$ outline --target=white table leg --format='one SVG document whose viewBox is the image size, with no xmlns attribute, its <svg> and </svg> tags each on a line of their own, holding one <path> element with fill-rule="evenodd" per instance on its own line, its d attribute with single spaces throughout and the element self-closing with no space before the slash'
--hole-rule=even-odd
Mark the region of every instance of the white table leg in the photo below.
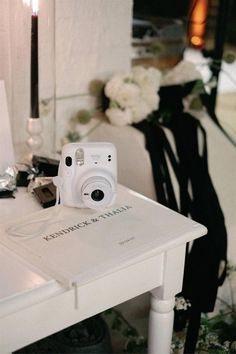
<svg viewBox="0 0 236 354">
<path fill-rule="evenodd" d="M 162 300 L 155 295 L 151 293 L 151 305 L 149 317 L 148 345 L 148 354 L 169 354 L 170 352 L 171 342 L 173 329 L 174 311 L 173 312 L 174 304 L 175 299 Z"/>
</svg>

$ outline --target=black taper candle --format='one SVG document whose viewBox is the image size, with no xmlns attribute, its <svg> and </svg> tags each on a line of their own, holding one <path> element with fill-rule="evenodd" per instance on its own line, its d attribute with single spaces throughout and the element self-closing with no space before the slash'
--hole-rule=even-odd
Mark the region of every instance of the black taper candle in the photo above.
<svg viewBox="0 0 236 354">
<path fill-rule="evenodd" d="M 39 118 L 39 105 L 38 74 L 38 18 L 37 14 L 32 14 L 31 20 L 32 18 L 31 37 L 31 81 L 30 79 L 31 87 L 30 116 L 32 118 Z"/>
</svg>

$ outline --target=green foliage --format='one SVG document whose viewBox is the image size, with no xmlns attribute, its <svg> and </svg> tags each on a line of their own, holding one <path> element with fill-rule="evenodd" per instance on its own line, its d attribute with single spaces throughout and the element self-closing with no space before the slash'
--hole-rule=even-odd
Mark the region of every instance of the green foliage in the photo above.
<svg viewBox="0 0 236 354">
<path fill-rule="evenodd" d="M 236 341 L 236 315 L 233 311 L 232 313 L 217 315 L 213 320 L 209 322 L 209 328 L 217 333 L 219 338 L 220 342 L 228 341 L 232 342 Z"/>
<path fill-rule="evenodd" d="M 89 123 L 92 117 L 92 116 L 91 112 L 85 109 L 83 109 L 78 111 L 74 118 L 75 122 L 77 122 L 81 124 L 85 124 Z"/>
<path fill-rule="evenodd" d="M 234 63 L 235 59 L 235 57 L 234 53 L 230 52 L 228 52 L 224 54 L 223 59 L 227 64 L 231 64 Z"/>
<path fill-rule="evenodd" d="M 202 80 L 197 80 L 191 92 L 191 94 L 196 95 L 202 94 L 205 93 L 205 88 L 204 84 Z"/>
<path fill-rule="evenodd" d="M 66 140 L 68 140 L 68 142 L 76 142 L 80 140 L 80 135 L 76 132 L 68 132 L 68 134 L 66 136 Z"/>
<path fill-rule="evenodd" d="M 104 88 L 105 83 L 103 81 L 96 79 L 94 80 L 92 80 L 89 85 L 89 93 L 93 96 L 95 96 L 100 97 L 102 94 L 102 92 Z"/>
<path fill-rule="evenodd" d="M 113 308 L 104 312 L 104 316 L 110 317 L 109 318 L 109 322 L 111 322 L 111 326 L 112 330 L 118 331 L 123 338 L 124 338 L 125 342 L 124 352 L 126 352 L 130 354 L 139 354 L 146 353 L 147 344 L 147 340 L 142 336 L 138 333 L 137 329 L 130 324 L 119 311 Z"/>
<path fill-rule="evenodd" d="M 222 305 L 222 307 L 216 315 L 210 316 L 207 314 L 202 315 L 197 346 L 196 353 L 201 354 L 205 353 L 212 354 L 236 354 L 236 313 L 233 295 L 231 298 L 231 303 L 226 302 L 222 299 L 218 298 Z M 136 328 L 132 326 L 118 310 L 113 308 L 104 312 L 104 316 L 109 317 L 112 329 L 119 332 L 125 341 L 124 352 L 131 354 L 142 354 L 147 352 L 147 339 L 140 335 Z M 186 328 L 182 331 L 173 333 L 171 349 L 171 354 L 176 354 L 183 349 L 186 335 Z M 231 282 L 234 278 L 236 271 L 236 266 L 229 261 L 227 264 L 227 278 L 228 284 L 232 290 Z M 175 309 L 182 308 L 178 311 L 183 311 L 182 307 L 186 306 L 186 311 L 190 306 L 188 300 L 176 296 Z"/>
<path fill-rule="evenodd" d="M 197 97 L 194 97 L 190 103 L 189 108 L 192 110 L 200 110 L 204 107 L 203 106 L 202 102 L 199 96 L 195 96 Z"/>
<path fill-rule="evenodd" d="M 228 303 L 223 300 L 219 299 L 222 303 L 223 307 L 216 316 L 210 317 L 208 315 L 204 315 L 201 320 L 201 328 L 199 334 L 198 346 L 198 350 L 203 350 L 211 354 L 236 354 L 236 315 L 234 301 L 233 296 L 231 299 L 232 303 Z M 232 289 L 231 281 L 232 277 L 235 273 L 235 266 L 229 262 L 227 266 L 227 278 L 229 285 L 230 289 Z"/>
</svg>

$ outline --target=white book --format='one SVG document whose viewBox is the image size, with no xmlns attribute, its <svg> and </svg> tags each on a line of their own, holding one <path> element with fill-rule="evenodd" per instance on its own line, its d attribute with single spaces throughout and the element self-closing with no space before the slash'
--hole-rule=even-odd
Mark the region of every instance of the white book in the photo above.
<svg viewBox="0 0 236 354">
<path fill-rule="evenodd" d="M 125 265 L 137 261 L 137 258 L 144 259 L 152 254 L 156 254 L 172 248 L 206 234 L 207 230 L 204 226 L 169 209 L 125 187 L 119 186 L 116 203 L 112 206 L 101 210 L 81 209 L 62 206 L 58 206 L 42 210 L 26 216 L 10 224 L 1 225 L 2 243 L 34 265 L 66 286 L 71 286 L 75 283 L 81 285 L 119 269 Z M 26 236 L 9 236 L 9 228 L 14 231 Z"/>
</svg>

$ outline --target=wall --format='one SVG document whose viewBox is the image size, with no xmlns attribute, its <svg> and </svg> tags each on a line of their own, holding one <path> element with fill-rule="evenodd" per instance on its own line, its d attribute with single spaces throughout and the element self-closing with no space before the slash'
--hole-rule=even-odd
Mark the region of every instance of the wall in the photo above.
<svg viewBox="0 0 236 354">
<path fill-rule="evenodd" d="M 15 144 L 25 142 L 27 138 L 26 129 L 26 124 L 30 109 L 29 103 L 30 99 L 30 38 L 31 16 L 31 10 L 28 6 L 24 5 L 22 0 L 0 0 L 0 79 L 5 80 L 8 102 L 8 107 L 10 115 L 13 137 Z M 52 95 L 54 86 L 52 73 L 54 65 L 52 51 L 53 47 L 50 42 L 52 34 L 51 27 L 53 28 L 50 21 L 51 17 L 53 20 L 52 11 L 53 0 L 40 0 L 40 9 L 41 13 L 39 27 L 39 52 L 40 80 L 40 97 L 47 95 Z M 45 131 L 51 124 L 50 120 L 45 120 Z"/>
<path fill-rule="evenodd" d="M 4 79 L 7 92 L 8 101 L 11 102 L 12 97 L 11 96 L 10 82 L 11 78 L 10 71 L 10 44 L 9 15 L 9 1 L 7 0 L 1 0 L 0 3 L 0 79 Z M 11 105 L 9 105 L 9 109 L 11 109 Z"/>
<path fill-rule="evenodd" d="M 59 149 L 61 139 L 67 128 L 67 123 L 71 116 L 80 108 L 90 108 L 95 106 L 94 98 L 89 95 L 88 86 L 90 81 L 97 78 L 103 79 L 115 72 L 127 70 L 130 65 L 130 40 L 131 34 L 132 0 L 39 0 L 40 7 L 39 18 L 39 36 L 40 98 L 42 102 L 40 108 L 44 126 L 44 147 L 49 150 L 53 148 L 55 138 Z M 26 130 L 26 123 L 29 112 L 30 55 L 30 22 L 31 12 L 30 8 L 23 4 L 22 0 L 0 0 L 0 78 L 5 80 L 13 133 L 14 143 L 20 143 L 25 141 L 27 137 Z"/>
<path fill-rule="evenodd" d="M 60 139 L 67 128 L 67 121 L 79 109 L 93 107 L 95 104 L 94 97 L 89 95 L 89 83 L 94 79 L 107 79 L 112 73 L 127 70 L 130 66 L 131 21 L 132 17 L 132 0 L 70 0 L 70 6 L 68 6 L 68 0 L 58 0 L 56 8 L 56 95 L 58 99 L 56 104 L 57 130 L 57 149 L 60 145 Z"/>
</svg>

